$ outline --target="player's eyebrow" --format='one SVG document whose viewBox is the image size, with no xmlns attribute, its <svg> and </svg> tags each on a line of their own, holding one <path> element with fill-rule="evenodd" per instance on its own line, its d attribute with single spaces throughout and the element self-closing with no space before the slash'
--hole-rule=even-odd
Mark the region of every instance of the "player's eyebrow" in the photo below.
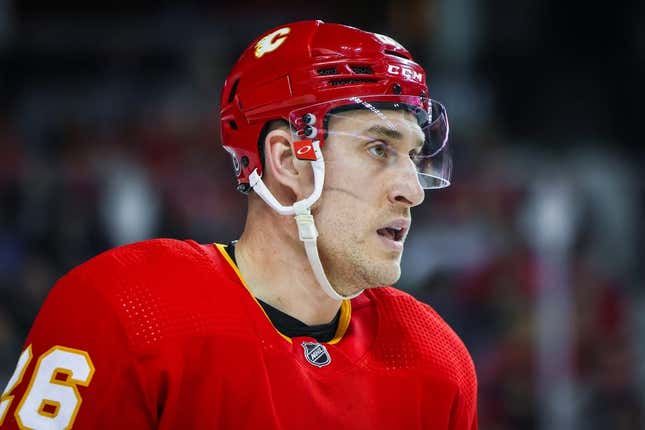
<svg viewBox="0 0 645 430">
<path fill-rule="evenodd" d="M 365 133 L 374 136 L 379 137 L 383 137 L 395 140 L 403 140 L 404 136 L 401 132 L 393 128 L 378 124 L 372 126 L 365 131 Z M 419 147 L 423 146 L 425 140 L 421 139 L 415 139 L 415 146 Z"/>
</svg>

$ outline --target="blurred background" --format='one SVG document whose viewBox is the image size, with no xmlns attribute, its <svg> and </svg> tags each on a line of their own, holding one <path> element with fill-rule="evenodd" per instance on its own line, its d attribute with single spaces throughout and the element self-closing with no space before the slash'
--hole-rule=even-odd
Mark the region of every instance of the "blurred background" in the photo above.
<svg viewBox="0 0 645 430">
<path fill-rule="evenodd" d="M 9 379 L 34 316 L 53 283 L 70 268 L 112 246 L 158 236 L 224 242 L 237 238 L 244 222 L 245 198 L 236 191 L 230 159 L 219 144 L 218 97 L 226 73 L 247 43 L 267 29 L 293 20 L 318 18 L 388 34 L 406 46 L 427 70 L 431 94 L 446 105 L 451 120 L 454 184 L 450 189 L 428 192 L 424 205 L 414 211 L 414 227 L 407 243 L 400 286 L 435 307 L 464 339 L 478 368 L 481 430 L 530 429 L 645 429 L 645 298 L 643 287 L 643 149 L 641 144 L 645 66 L 645 3 L 634 0 L 600 4 L 579 0 L 377 0 L 302 2 L 285 0 L 237 2 L 225 5 L 210 1 L 107 2 L 0 0 L 0 387 Z"/>
</svg>

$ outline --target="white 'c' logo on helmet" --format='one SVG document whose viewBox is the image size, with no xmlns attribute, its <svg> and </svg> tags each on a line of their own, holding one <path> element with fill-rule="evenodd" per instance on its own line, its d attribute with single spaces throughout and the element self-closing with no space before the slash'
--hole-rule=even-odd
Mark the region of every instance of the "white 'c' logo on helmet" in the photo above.
<svg viewBox="0 0 645 430">
<path fill-rule="evenodd" d="M 276 50 L 285 40 L 290 32 L 290 27 L 284 27 L 274 31 L 261 39 L 256 43 L 255 48 L 255 57 L 258 58 L 262 57 L 265 54 Z"/>
</svg>

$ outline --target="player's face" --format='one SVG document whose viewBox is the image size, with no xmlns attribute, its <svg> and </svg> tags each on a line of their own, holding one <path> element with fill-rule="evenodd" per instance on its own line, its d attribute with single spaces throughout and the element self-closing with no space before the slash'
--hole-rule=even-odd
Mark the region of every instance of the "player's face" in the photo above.
<svg viewBox="0 0 645 430">
<path fill-rule="evenodd" d="M 367 111 L 354 111 L 332 118 L 329 125 L 330 132 L 323 149 L 326 164 L 325 185 L 321 199 L 314 209 L 320 235 L 318 243 L 322 259 L 331 282 L 342 293 L 349 294 L 351 290 L 391 284 L 397 281 L 400 276 L 400 263 L 404 242 L 410 227 L 410 208 L 421 203 L 424 198 L 424 192 L 418 180 L 415 166 L 410 158 L 411 151 L 417 151 L 425 138 L 413 115 L 403 111 L 384 110 L 381 119 Z"/>
</svg>

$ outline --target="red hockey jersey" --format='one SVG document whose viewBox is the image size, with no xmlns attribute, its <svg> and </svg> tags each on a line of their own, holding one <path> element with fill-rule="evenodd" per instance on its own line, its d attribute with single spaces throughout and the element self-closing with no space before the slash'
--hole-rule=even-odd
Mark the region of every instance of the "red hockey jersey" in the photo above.
<svg viewBox="0 0 645 430">
<path fill-rule="evenodd" d="M 343 302 L 336 337 L 323 344 L 309 337 L 288 338 L 277 331 L 245 286 L 238 270 L 221 246 L 162 239 L 113 249 L 72 270 L 54 286 L 34 323 L 14 373 L 0 401 L 0 428 L 5 429 L 302 429 L 312 427 L 334 429 L 476 429 L 476 378 L 471 358 L 459 338 L 430 307 L 391 287 L 368 290 L 357 298 Z"/>
</svg>

